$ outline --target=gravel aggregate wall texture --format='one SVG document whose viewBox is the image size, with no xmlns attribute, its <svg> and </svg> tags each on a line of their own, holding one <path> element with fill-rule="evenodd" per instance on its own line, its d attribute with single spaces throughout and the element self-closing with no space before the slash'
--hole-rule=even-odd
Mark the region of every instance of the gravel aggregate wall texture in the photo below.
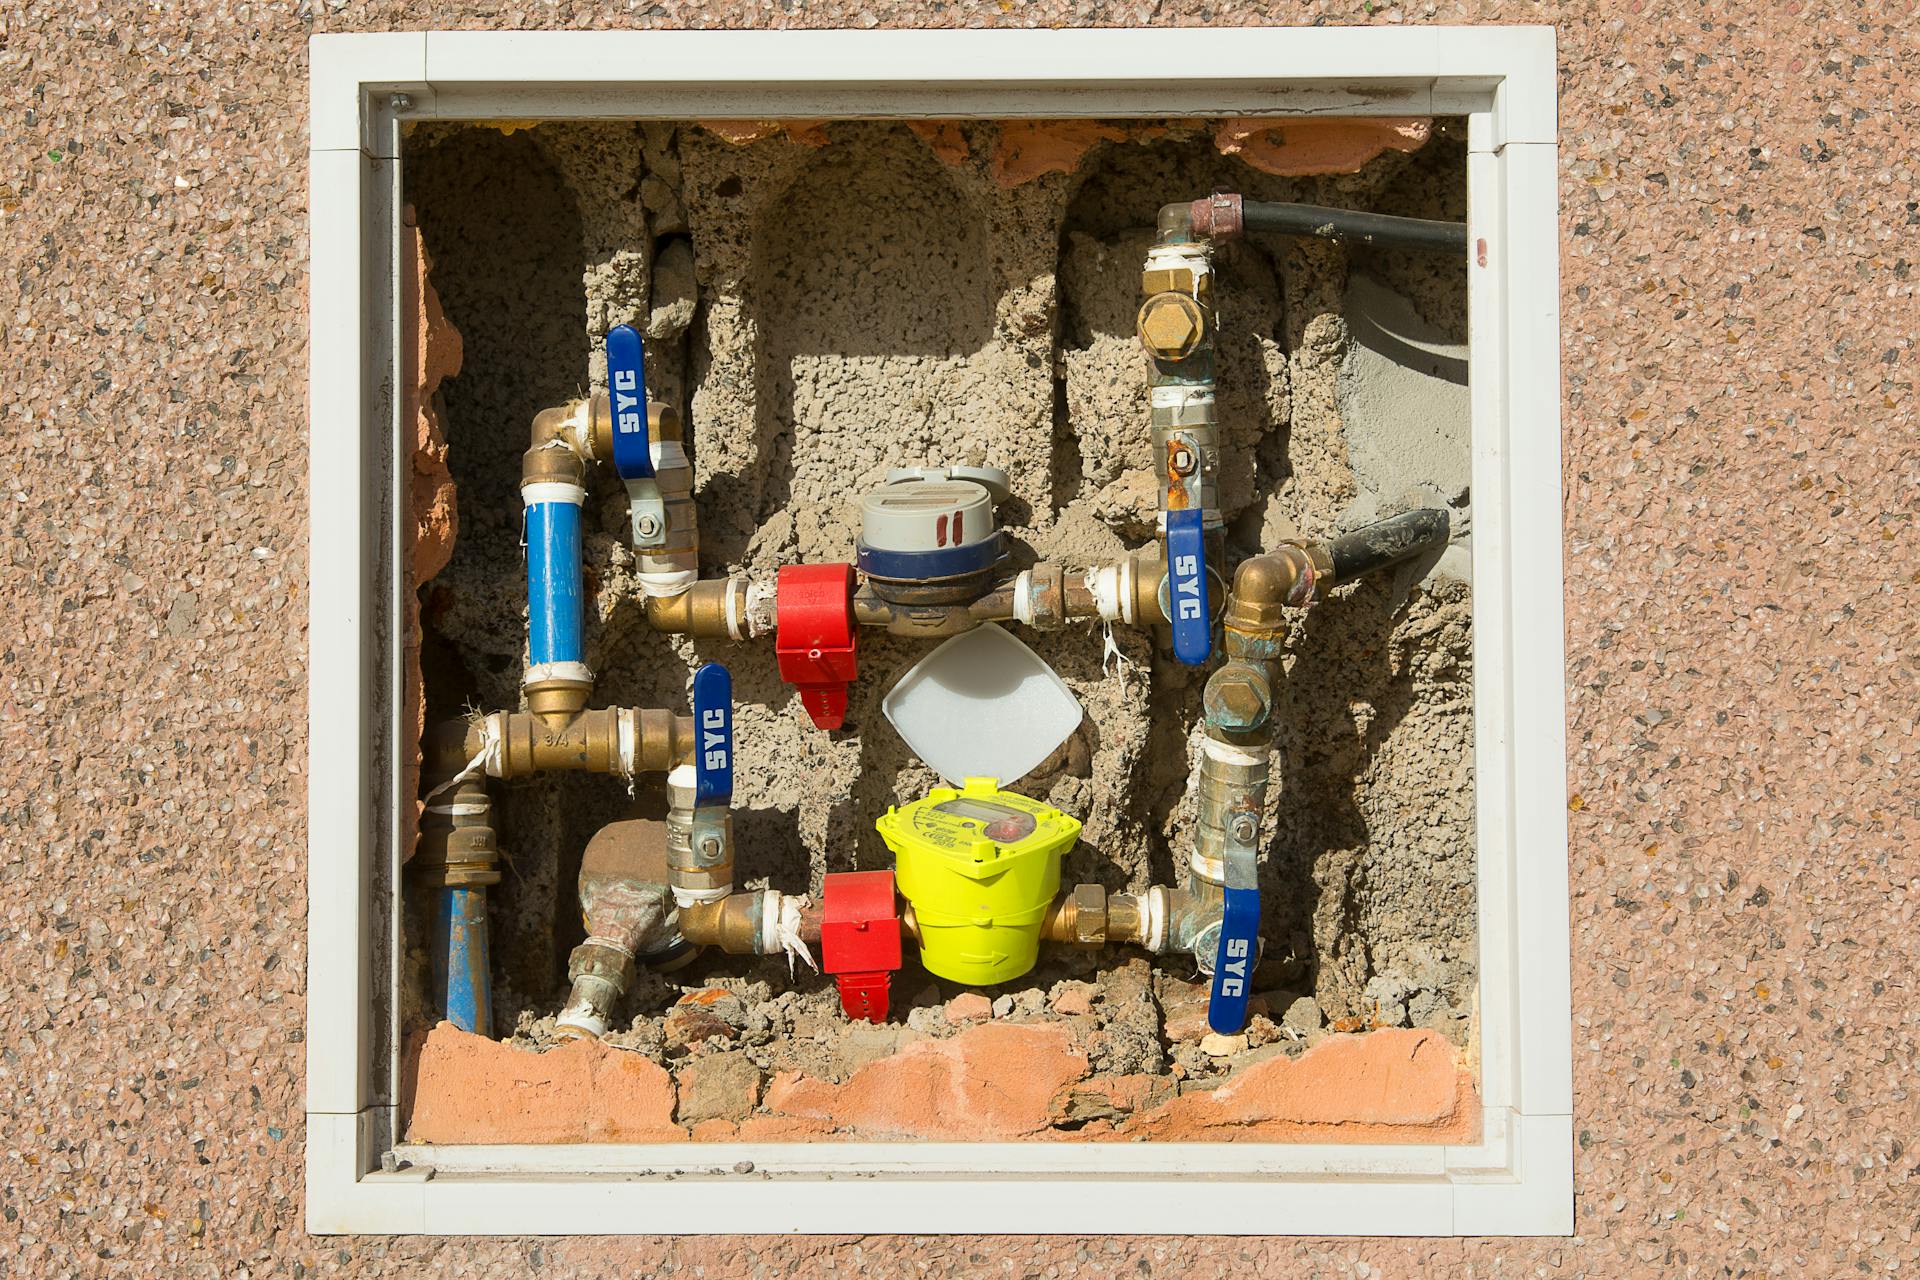
<svg viewBox="0 0 1920 1280">
<path fill-rule="evenodd" d="M 0 1275 L 412 1275 L 1684 1275 L 1896 1273 L 1916 1265 L 1916 971 L 1914 813 L 1916 446 L 1912 387 L 1920 32 L 1912 6 L 1366 4 L 990 6 L 600 4 L 0 5 L 0 350 L 8 627 L 0 692 Z M 1556 21 L 1561 42 L 1564 335 L 1578 1236 L 1534 1242 L 1096 1239 L 310 1240 L 300 1232 L 304 794 L 304 37 L 314 29 L 462 26 L 1010 25 L 1428 21 Z"/>
</svg>

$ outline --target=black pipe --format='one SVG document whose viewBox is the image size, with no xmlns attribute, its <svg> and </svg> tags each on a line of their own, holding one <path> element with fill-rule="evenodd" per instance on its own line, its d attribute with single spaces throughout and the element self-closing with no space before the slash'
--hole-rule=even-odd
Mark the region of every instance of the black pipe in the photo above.
<svg viewBox="0 0 1920 1280">
<path fill-rule="evenodd" d="M 1464 254 L 1467 247 L 1467 229 L 1464 223 L 1435 221 L 1302 204 L 1244 201 L 1243 208 L 1244 229 L 1248 232 L 1263 231 L 1425 251 Z"/>
<path fill-rule="evenodd" d="M 1445 508 L 1426 508 L 1401 514 L 1333 539 L 1328 545 L 1333 567 L 1333 586 L 1346 583 L 1362 575 L 1416 558 L 1446 543 L 1450 529 L 1450 514 Z"/>
</svg>

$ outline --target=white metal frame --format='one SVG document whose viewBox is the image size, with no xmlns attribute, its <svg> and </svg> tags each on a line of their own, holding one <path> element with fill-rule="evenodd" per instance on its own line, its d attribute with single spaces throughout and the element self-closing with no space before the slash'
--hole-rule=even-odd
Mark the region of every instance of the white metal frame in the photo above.
<svg viewBox="0 0 1920 1280">
<path fill-rule="evenodd" d="M 311 531 L 307 1202 L 309 1230 L 322 1233 L 832 1232 L 1542 1234 L 1572 1231 L 1571 1011 L 1565 810 L 1555 45 L 1551 27 L 1288 29 L 522 33 L 436 32 L 315 36 L 311 48 Z M 1180 115 L 1467 115 L 1469 125 L 1470 377 L 1473 420 L 1475 725 L 1482 1138 L 1475 1146 L 1223 1144 L 844 1144 L 403 1148 L 411 1165 L 393 1169 L 396 1081 L 391 1008 L 402 738 L 398 706 L 406 433 L 397 418 L 399 115 L 432 118 L 1162 117 Z M 1035 1182 L 1034 1195 L 1006 1195 L 1009 1181 Z"/>
</svg>

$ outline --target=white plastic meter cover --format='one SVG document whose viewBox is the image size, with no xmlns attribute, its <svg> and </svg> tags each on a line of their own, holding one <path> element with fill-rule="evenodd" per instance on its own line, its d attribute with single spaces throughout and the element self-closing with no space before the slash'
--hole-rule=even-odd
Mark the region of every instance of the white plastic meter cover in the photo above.
<svg viewBox="0 0 1920 1280">
<path fill-rule="evenodd" d="M 881 709 L 910 748 L 949 783 L 960 787 L 968 777 L 992 777 L 1006 787 L 1038 766 L 1076 731 L 1084 714 L 1078 700 L 1048 664 L 1017 638 L 990 622 L 947 640 L 905 674 L 885 696 Z"/>
<path fill-rule="evenodd" d="M 978 483 L 950 480 L 914 480 L 888 483 L 861 499 L 862 541 L 872 549 L 891 552 L 924 552 L 975 544 L 993 537 L 995 527 L 991 494 Z"/>
</svg>

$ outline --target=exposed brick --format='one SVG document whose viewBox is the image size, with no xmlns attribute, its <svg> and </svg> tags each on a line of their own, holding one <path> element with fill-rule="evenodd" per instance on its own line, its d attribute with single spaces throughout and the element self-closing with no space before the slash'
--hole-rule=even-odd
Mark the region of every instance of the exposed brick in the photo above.
<svg viewBox="0 0 1920 1280">
<path fill-rule="evenodd" d="M 1061 1025 L 986 1023 L 946 1040 L 920 1041 L 894 1056 L 869 1063 L 842 1085 L 788 1074 L 776 1078 L 767 1090 L 766 1107 L 769 1112 L 832 1122 L 835 1127 L 869 1138 L 1007 1139 L 1040 1132 L 1052 1125 L 1052 1101 L 1062 1087 L 1085 1074 L 1088 1062 Z"/>
</svg>

